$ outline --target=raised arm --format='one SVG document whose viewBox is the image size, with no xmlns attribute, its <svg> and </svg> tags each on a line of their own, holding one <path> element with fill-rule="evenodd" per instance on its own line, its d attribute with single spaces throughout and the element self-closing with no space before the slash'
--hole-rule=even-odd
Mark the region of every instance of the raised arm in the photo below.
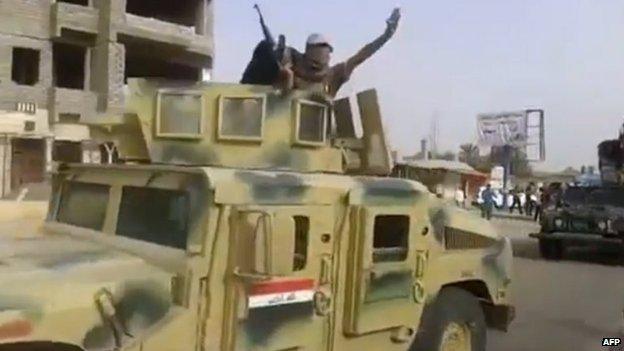
<svg viewBox="0 0 624 351">
<path fill-rule="evenodd" d="M 397 28 L 401 16 L 399 8 L 395 8 L 390 17 L 386 20 L 387 26 L 383 34 L 370 43 L 366 45 L 345 62 L 346 67 L 345 67 L 347 76 L 349 76 L 355 68 L 375 53 L 393 36 Z"/>
</svg>

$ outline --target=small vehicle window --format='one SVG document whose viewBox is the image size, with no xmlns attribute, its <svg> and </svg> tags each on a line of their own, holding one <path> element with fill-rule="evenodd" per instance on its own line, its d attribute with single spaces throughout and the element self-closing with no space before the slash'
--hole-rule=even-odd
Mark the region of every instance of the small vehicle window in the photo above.
<svg viewBox="0 0 624 351">
<path fill-rule="evenodd" d="M 224 139 L 261 140 L 263 128 L 264 110 L 264 99 L 261 97 L 221 97 L 221 109 L 219 119 L 219 138 Z"/>
<path fill-rule="evenodd" d="M 297 138 L 297 142 L 305 144 L 321 144 L 325 142 L 326 120 L 326 106 L 317 103 L 307 102 L 299 102 L 299 108 Z"/>
<path fill-rule="evenodd" d="M 295 216 L 293 217 L 295 224 L 295 243 L 294 252 L 293 267 L 293 271 L 299 271 L 303 270 L 306 266 L 307 262 L 308 251 L 309 237 L 309 232 L 310 222 L 308 217 L 304 216 Z"/>
<path fill-rule="evenodd" d="M 160 245 L 181 249 L 185 249 L 187 240 L 189 224 L 189 200 L 188 193 L 183 191 L 153 188 L 135 187 L 127 186 L 123 188 L 116 233 L 119 235 Z"/>
<path fill-rule="evenodd" d="M 201 135 L 202 101 L 202 96 L 195 94 L 179 94 L 161 93 L 159 97 L 158 132 L 158 136 L 174 136 L 178 137 L 182 136 L 195 137 Z"/>
<path fill-rule="evenodd" d="M 63 184 L 58 212 L 56 218 L 58 222 L 64 223 L 95 230 L 102 230 L 104 224 L 109 196 L 110 186 L 106 185 L 70 181 Z"/>
<path fill-rule="evenodd" d="M 409 229 L 410 221 L 409 216 L 401 215 L 380 215 L 375 217 L 373 245 L 373 262 L 400 262 L 406 260 L 408 255 Z"/>
</svg>

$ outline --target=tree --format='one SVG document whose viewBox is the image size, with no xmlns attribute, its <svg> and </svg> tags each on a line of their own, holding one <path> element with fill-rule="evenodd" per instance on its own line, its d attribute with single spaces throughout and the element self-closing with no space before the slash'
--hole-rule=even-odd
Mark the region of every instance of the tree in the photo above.
<svg viewBox="0 0 624 351">
<path fill-rule="evenodd" d="M 460 146 L 459 159 L 460 161 L 468 164 L 473 167 L 479 162 L 479 148 L 475 145 L 471 143 L 467 143 Z"/>
<path fill-rule="evenodd" d="M 525 153 L 517 148 L 513 148 L 511 151 L 510 168 L 510 174 L 523 177 L 532 175 L 532 169 L 530 164 Z M 490 162 L 493 164 L 504 165 L 505 161 L 505 152 L 503 147 L 492 147 L 490 155 Z"/>
<path fill-rule="evenodd" d="M 453 161 L 456 159 L 456 155 L 454 152 L 450 151 L 445 151 L 447 152 L 439 153 L 432 154 L 432 155 L 431 159 L 442 160 Z"/>
</svg>

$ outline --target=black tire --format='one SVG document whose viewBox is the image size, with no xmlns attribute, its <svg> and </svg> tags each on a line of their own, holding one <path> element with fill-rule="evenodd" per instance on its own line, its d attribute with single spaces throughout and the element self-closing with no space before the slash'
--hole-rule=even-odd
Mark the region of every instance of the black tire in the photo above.
<svg viewBox="0 0 624 351">
<path fill-rule="evenodd" d="M 471 351 L 485 351 L 486 347 L 486 323 L 483 311 L 477 298 L 463 289 L 452 287 L 442 289 L 434 303 L 425 308 L 419 329 L 414 341 L 410 347 L 409 351 L 436 351 L 440 349 L 444 332 L 447 327 L 452 323 L 468 326 L 471 334 Z"/>
<path fill-rule="evenodd" d="M 543 258 L 547 260 L 560 260 L 563 258 L 564 250 L 564 246 L 561 240 L 543 239 L 539 239 L 539 247 L 540 253 Z"/>
</svg>

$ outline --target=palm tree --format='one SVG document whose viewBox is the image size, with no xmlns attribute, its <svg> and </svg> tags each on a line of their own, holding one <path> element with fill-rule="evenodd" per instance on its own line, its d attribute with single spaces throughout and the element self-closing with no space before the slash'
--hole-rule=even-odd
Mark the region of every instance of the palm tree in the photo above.
<svg viewBox="0 0 624 351">
<path fill-rule="evenodd" d="M 475 144 L 467 143 L 460 146 L 459 160 L 468 164 L 474 167 L 479 161 L 479 148 Z"/>
</svg>

